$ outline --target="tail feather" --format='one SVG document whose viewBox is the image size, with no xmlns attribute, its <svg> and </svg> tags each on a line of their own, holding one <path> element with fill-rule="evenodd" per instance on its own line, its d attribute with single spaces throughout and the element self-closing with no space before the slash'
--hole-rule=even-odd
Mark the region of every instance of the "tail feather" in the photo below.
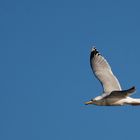
<svg viewBox="0 0 140 140">
<path fill-rule="evenodd" d="M 133 97 L 129 104 L 135 106 L 136 106 L 140 105 L 140 99 L 133 99 Z"/>
<path fill-rule="evenodd" d="M 140 105 L 140 103 L 136 102 L 138 103 L 135 102 L 134 103 L 130 103 L 131 105 L 136 106 Z"/>
</svg>

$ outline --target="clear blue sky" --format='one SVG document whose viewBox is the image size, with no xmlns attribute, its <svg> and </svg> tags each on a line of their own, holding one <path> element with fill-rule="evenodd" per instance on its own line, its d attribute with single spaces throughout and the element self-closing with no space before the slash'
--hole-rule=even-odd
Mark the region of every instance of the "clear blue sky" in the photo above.
<svg viewBox="0 0 140 140">
<path fill-rule="evenodd" d="M 140 117 L 140 107 L 133 107 L 129 106 L 123 107 L 109 107 L 85 106 L 84 102 L 102 93 L 102 89 L 99 83 L 92 73 L 89 63 L 89 55 L 92 46 L 96 40 L 96 46 L 109 62 L 114 73 L 119 79 L 124 90 L 134 85 L 136 86 L 137 91 L 134 97 L 140 97 L 140 77 L 138 73 L 140 72 L 140 10 L 140 3 L 138 0 L 130 1 L 116 0 L 118 1 L 106 0 L 46 0 L 25 0 L 23 1 L 15 0 L 0 1 L 0 91 L 0 139 L 3 140 L 89 140 L 93 139 L 100 140 L 125 140 L 139 139 Z"/>
</svg>

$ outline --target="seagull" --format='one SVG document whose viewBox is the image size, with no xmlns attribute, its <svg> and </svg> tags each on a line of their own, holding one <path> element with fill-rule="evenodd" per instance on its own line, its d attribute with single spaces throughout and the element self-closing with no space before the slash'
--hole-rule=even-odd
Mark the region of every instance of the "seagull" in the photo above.
<svg viewBox="0 0 140 140">
<path fill-rule="evenodd" d="M 114 74 L 113 73 L 109 64 L 106 59 L 102 56 L 96 48 L 92 48 L 90 56 L 90 65 L 95 76 L 100 82 L 103 88 L 103 92 L 101 95 L 94 98 L 87 102 L 85 102 L 85 105 L 89 105 L 89 104 L 101 106 L 115 106 L 132 105 L 140 105 L 140 99 L 131 98 L 130 96 L 134 93 L 136 89 L 135 88 L 134 86 L 126 90 L 122 90 L 122 89 L 118 80 Z"/>
</svg>

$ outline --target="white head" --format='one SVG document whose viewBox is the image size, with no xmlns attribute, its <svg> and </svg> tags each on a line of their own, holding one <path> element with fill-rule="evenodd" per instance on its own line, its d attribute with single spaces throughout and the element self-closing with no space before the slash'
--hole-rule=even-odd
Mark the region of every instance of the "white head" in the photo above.
<svg viewBox="0 0 140 140">
<path fill-rule="evenodd" d="M 85 105 L 93 104 L 98 105 L 96 104 L 100 104 L 102 97 L 100 96 L 98 96 L 94 98 L 87 102 L 85 102 Z"/>
</svg>

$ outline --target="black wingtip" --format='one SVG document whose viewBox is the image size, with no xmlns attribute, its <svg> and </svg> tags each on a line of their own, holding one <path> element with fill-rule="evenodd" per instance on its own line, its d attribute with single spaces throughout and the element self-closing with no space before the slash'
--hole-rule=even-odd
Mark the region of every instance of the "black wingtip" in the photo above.
<svg viewBox="0 0 140 140">
<path fill-rule="evenodd" d="M 91 52 L 96 51 L 97 51 L 96 47 L 92 47 L 91 50 Z"/>
<path fill-rule="evenodd" d="M 97 47 L 93 47 L 91 50 L 91 52 L 90 59 L 91 59 L 96 55 L 100 55 L 99 51 L 95 48 Z"/>
<path fill-rule="evenodd" d="M 134 85 L 133 87 L 132 87 L 126 91 L 128 91 L 128 93 L 132 93 L 136 91 L 136 89 Z"/>
<path fill-rule="evenodd" d="M 136 89 L 135 85 L 134 87 L 133 85 L 131 89 L 135 91 Z"/>
</svg>

